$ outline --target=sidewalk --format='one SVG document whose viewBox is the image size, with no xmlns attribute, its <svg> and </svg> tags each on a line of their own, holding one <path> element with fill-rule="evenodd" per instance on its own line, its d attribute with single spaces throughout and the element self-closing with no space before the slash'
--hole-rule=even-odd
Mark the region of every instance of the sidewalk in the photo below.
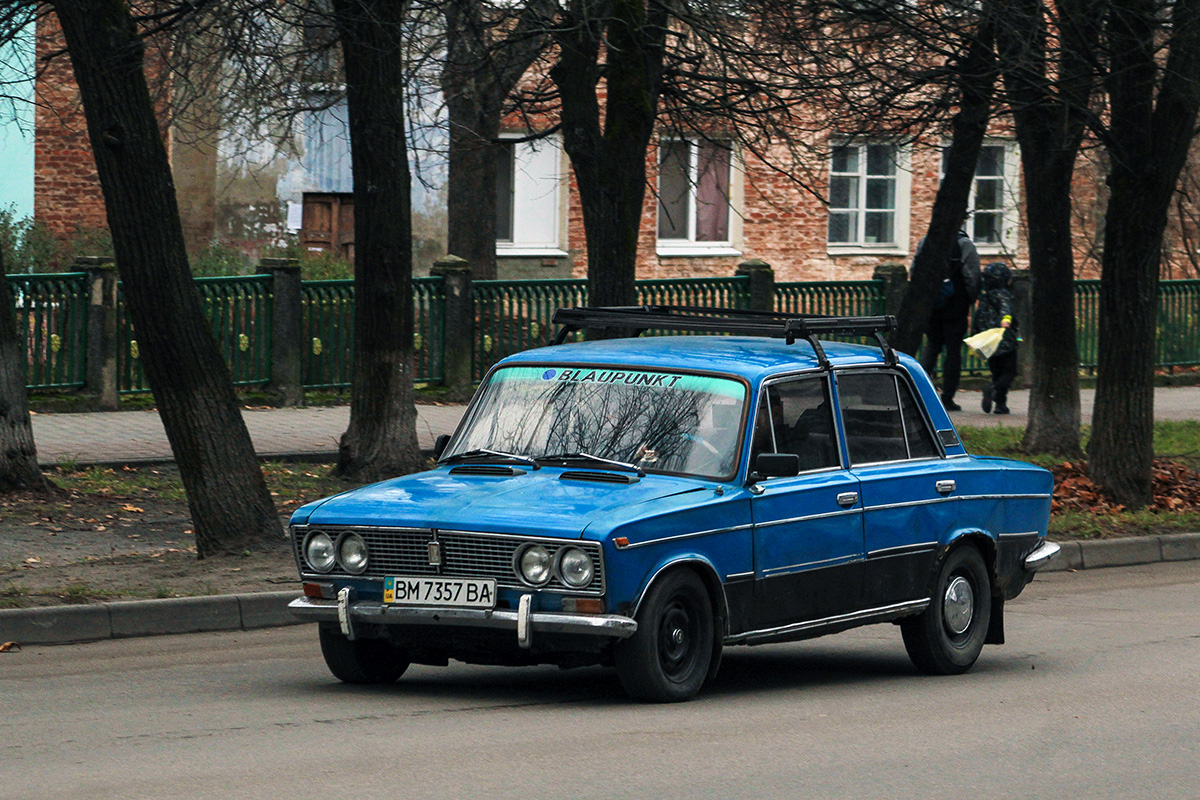
<svg viewBox="0 0 1200 800">
<path fill-rule="evenodd" d="M 114 463 L 132 464 L 171 461 L 173 456 L 157 410 L 63 414 L 49 413 L 32 415 L 32 422 L 39 463 L 51 467 L 69 459 L 81 464 Z M 339 441 L 349 423 L 349 406 L 243 410 L 243 416 L 257 453 L 261 456 L 335 460 Z M 420 448 L 430 450 L 438 434 L 453 433 L 465 408 L 461 405 L 418 405 L 417 433 Z"/>
</svg>

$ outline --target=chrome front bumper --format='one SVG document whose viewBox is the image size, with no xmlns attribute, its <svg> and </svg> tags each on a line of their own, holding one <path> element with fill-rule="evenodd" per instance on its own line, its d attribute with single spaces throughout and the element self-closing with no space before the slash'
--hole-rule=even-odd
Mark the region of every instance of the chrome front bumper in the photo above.
<svg viewBox="0 0 1200 800">
<path fill-rule="evenodd" d="M 338 622 L 344 634 L 354 639 L 354 623 L 394 625 L 434 625 L 507 629 L 515 632 L 522 647 L 528 647 L 534 632 L 580 634 L 624 638 L 634 635 L 638 623 L 631 618 L 618 615 L 588 615 L 557 612 L 532 612 L 526 594 L 517 610 L 501 609 L 472 609 L 437 607 L 401 606 L 365 601 L 319 599 L 300 597 L 288 604 L 292 613 L 306 621 Z"/>
<path fill-rule="evenodd" d="M 1027 572 L 1035 572 L 1057 557 L 1061 549 L 1059 545 L 1048 541 L 1045 541 L 1024 559 L 1024 567 Z"/>
</svg>

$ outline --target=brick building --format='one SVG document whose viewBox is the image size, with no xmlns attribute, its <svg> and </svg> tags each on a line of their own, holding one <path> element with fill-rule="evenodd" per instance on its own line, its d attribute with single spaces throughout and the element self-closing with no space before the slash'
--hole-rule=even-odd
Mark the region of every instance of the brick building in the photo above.
<svg viewBox="0 0 1200 800">
<path fill-rule="evenodd" d="M 881 263 L 909 263 L 927 224 L 940 177 L 942 141 L 900 147 L 877 141 L 828 139 L 813 171 L 828 205 L 767 164 L 715 142 L 679 139 L 658 141 L 647 155 L 648 176 L 637 268 L 638 278 L 731 275 L 739 262 L 756 257 L 771 264 L 782 281 L 865 279 Z M 239 137 L 217 137 L 215 130 L 168 125 L 165 132 L 188 243 L 194 253 L 216 240 L 239 248 L 252 260 L 265 247 L 297 242 L 306 248 L 353 256 L 353 214 L 344 103 L 302 119 L 292 150 L 231 146 Z M 499 183 L 497 252 L 501 278 L 585 277 L 586 250 L 581 211 L 567 156 L 554 136 L 542 141 L 513 143 Z M 104 209 L 68 59 L 50 59 L 38 81 L 35 164 L 35 216 L 61 239 L 83 229 L 105 227 Z M 1027 265 L 1019 155 L 1015 140 L 998 125 L 985 145 L 975 179 L 968 229 L 985 262 L 999 258 L 1021 268 Z M 1079 277 L 1098 277 L 1098 234 L 1103 218 L 1103 159 L 1094 151 L 1084 151 L 1076 175 L 1076 266 Z M 1164 277 L 1196 277 L 1197 212 L 1191 199 L 1181 196 L 1168 236 Z M 434 230 L 419 252 L 418 274 L 444 249 L 444 209 L 436 206 L 436 187 L 413 204 L 426 217 L 413 227 Z M 43 22 L 38 37 L 39 58 L 57 47 L 54 29 Z M 1190 168 L 1183 185 L 1200 184 Z M 518 138 L 529 132 L 515 129 L 505 135 Z"/>
</svg>

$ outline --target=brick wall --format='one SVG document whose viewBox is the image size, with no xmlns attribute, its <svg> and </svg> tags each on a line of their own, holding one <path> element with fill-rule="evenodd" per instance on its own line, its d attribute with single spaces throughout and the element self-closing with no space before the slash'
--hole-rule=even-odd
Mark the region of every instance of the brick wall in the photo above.
<svg viewBox="0 0 1200 800">
<path fill-rule="evenodd" d="M 86 125 L 69 57 L 61 51 L 64 45 L 57 21 L 52 15 L 42 15 L 38 21 L 36 47 L 38 62 L 44 69 L 36 81 L 34 207 L 34 217 L 49 229 L 56 238 L 63 241 L 80 231 L 107 227 L 104 204 L 87 134 Z"/>
</svg>

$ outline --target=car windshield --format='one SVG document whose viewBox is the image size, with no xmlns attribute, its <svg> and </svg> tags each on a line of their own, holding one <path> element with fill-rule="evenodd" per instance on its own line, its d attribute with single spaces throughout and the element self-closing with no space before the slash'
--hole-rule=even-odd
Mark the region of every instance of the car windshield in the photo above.
<svg viewBox="0 0 1200 800">
<path fill-rule="evenodd" d="M 724 478 L 735 473 L 747 388 L 735 379 L 668 372 L 579 367 L 503 367 L 492 374 L 468 422 L 443 460 L 465 452 L 490 450 L 532 458 L 560 459 L 567 463 L 605 469 L 604 459 L 652 471 Z"/>
</svg>

